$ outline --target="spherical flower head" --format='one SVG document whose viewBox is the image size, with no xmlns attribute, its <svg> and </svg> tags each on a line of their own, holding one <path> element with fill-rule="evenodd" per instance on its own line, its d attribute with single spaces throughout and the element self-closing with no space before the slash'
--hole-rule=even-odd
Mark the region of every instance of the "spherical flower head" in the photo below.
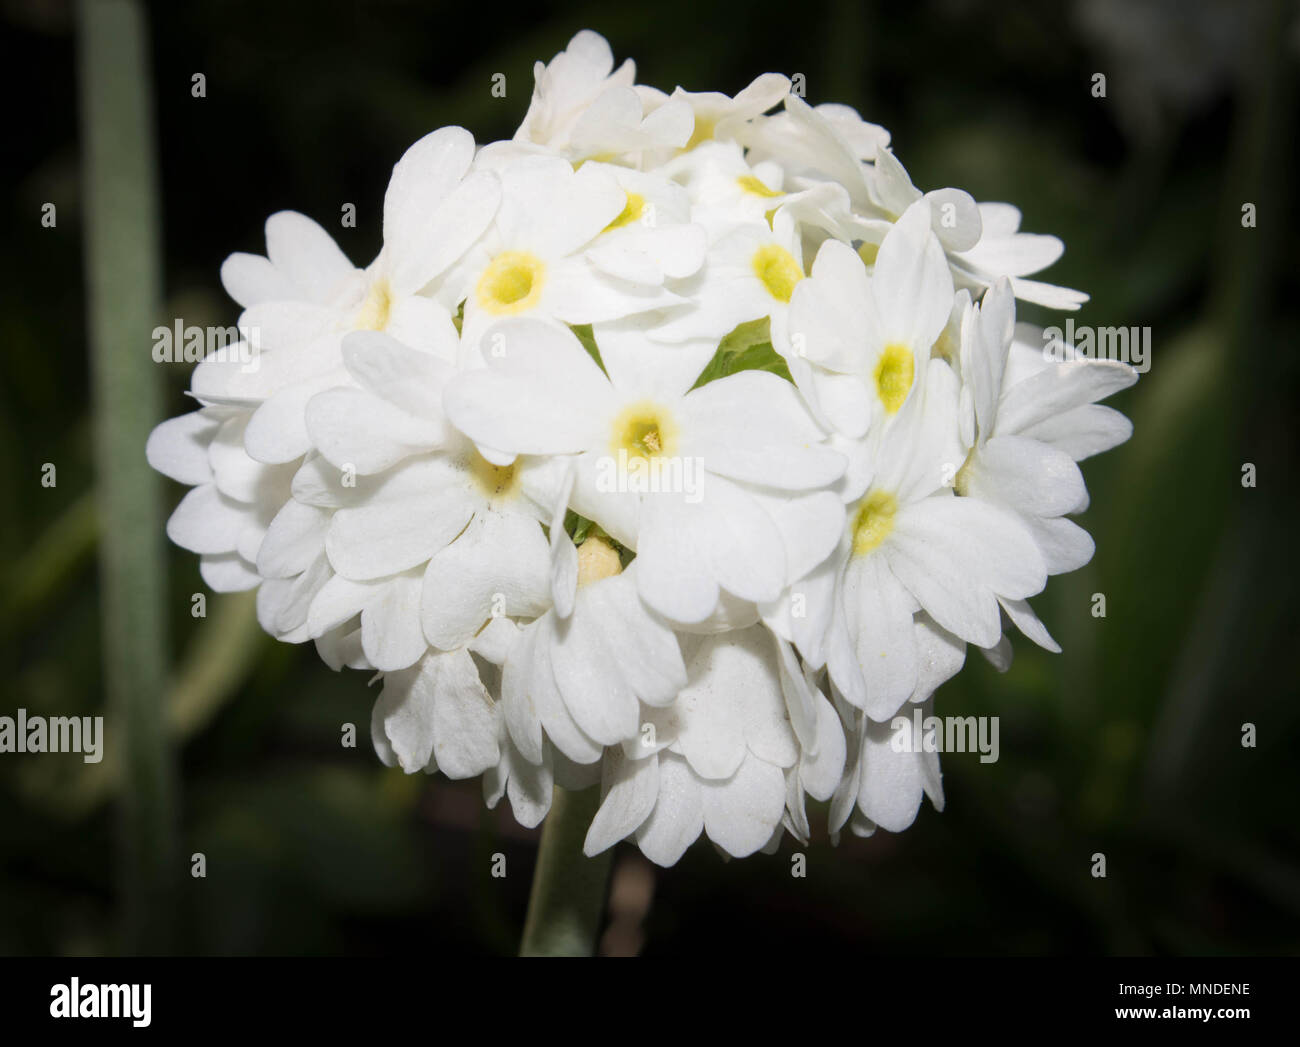
<svg viewBox="0 0 1300 1047">
<path fill-rule="evenodd" d="M 926 796 L 943 807 L 939 754 L 911 737 L 912 712 L 931 714 L 939 687 L 962 668 L 969 644 L 1006 669 L 1011 625 L 1045 649 L 1060 650 L 1028 603 L 1053 577 L 1088 562 L 1093 541 L 1071 518 L 1088 504 L 1079 462 L 1128 438 L 1128 421 L 1098 402 L 1136 379 L 1127 364 L 1042 352 L 1038 331 L 1016 324 L 1016 299 L 1074 310 L 1087 296 L 1029 278 L 1061 255 L 1059 239 L 1024 232 L 1011 204 L 979 204 L 959 188 L 918 189 L 890 147 L 889 133 L 842 104 L 807 104 L 785 75 L 765 72 L 737 94 L 641 86 L 600 35 L 586 30 L 536 72 L 534 96 L 512 141 L 478 145 L 463 128 L 435 129 L 399 158 L 383 202 L 383 248 L 367 268 L 355 268 L 318 224 L 290 211 L 267 220 L 265 255 L 234 253 L 221 268 L 246 340 L 198 365 L 190 389 L 200 408 L 158 425 L 145 449 L 152 466 L 190 488 L 168 522 L 168 536 L 199 556 L 203 581 L 216 591 L 256 589 L 260 624 L 284 642 L 312 642 L 331 669 L 359 668 L 380 681 L 370 726 L 378 758 L 401 771 L 480 779 L 489 807 L 506 797 L 522 825 L 540 824 L 558 787 L 601 791 L 584 849 L 593 856 L 626 839 L 659 865 L 673 865 L 700 836 L 732 858 L 829 833 L 904 830 Z M 807 798 L 830 805 L 824 830 L 809 821 Z"/>
</svg>

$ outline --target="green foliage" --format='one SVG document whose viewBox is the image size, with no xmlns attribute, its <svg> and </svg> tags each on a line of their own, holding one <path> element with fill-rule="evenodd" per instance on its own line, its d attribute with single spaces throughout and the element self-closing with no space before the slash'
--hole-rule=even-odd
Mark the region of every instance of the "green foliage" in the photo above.
<svg viewBox="0 0 1300 1047">
<path fill-rule="evenodd" d="M 601 530 L 592 521 L 571 510 L 567 510 L 565 520 L 565 529 L 575 544 L 580 544 L 593 530 L 597 531 Z"/>
<path fill-rule="evenodd" d="M 786 362 L 776 352 L 771 343 L 768 317 L 742 323 L 722 339 L 717 350 L 698 378 L 693 388 L 697 388 L 717 379 L 748 370 L 769 371 L 790 382 L 791 378 Z"/>
<path fill-rule="evenodd" d="M 604 367 L 603 361 L 593 333 L 592 325 L 588 324 L 572 325 L 571 329 L 591 357 L 603 371 Z"/>
</svg>

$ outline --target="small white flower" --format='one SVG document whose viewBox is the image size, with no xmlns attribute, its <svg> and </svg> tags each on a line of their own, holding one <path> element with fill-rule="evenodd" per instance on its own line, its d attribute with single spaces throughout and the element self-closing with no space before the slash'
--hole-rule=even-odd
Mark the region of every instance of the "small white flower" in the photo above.
<svg viewBox="0 0 1300 1047">
<path fill-rule="evenodd" d="M 855 439 L 862 437 L 874 422 L 881 433 L 909 400 L 950 315 L 955 290 L 938 239 L 931 233 L 930 206 L 925 200 L 914 203 L 885 237 L 873 275 L 868 279 L 865 265 L 851 246 L 829 239 L 820 248 L 811 278 L 798 284 L 791 297 L 787 336 L 781 343 L 795 380 L 824 419 L 842 435 Z"/>
<path fill-rule="evenodd" d="M 786 582 L 786 555 L 780 530 L 751 492 L 755 485 L 796 493 L 831 484 L 843 470 L 843 456 L 821 444 L 821 435 L 788 383 L 770 374 L 746 372 L 691 389 L 703 362 L 692 350 L 654 346 L 633 329 L 602 329 L 597 333 L 606 370 L 601 370 L 574 336 L 560 328 L 524 321 L 506 321 L 492 329 L 508 349 L 483 369 L 462 373 L 448 388 L 445 400 L 449 420 L 481 446 L 511 455 L 576 455 L 572 506 L 638 555 L 640 593 L 655 610 L 681 623 L 700 622 L 715 610 L 722 590 L 750 602 L 774 599 Z M 645 491 L 631 479 L 633 469 L 648 478 Z"/>
<path fill-rule="evenodd" d="M 222 278 L 232 296 L 246 307 L 239 326 L 256 334 L 251 367 L 241 352 L 216 355 L 195 369 L 191 391 L 202 403 L 243 405 L 254 410 L 245 442 L 251 457 L 273 464 L 294 461 L 312 448 L 303 416 L 306 403 L 316 393 L 345 380 L 341 349 L 343 337 L 352 330 L 385 330 L 413 348 L 431 348 L 441 334 L 442 311 L 419 291 L 453 264 L 485 230 L 500 202 L 500 188 L 493 173 L 468 172 L 474 156 L 474 140 L 463 128 L 443 128 L 415 143 L 395 166 L 384 200 L 384 247 L 368 270 L 356 270 L 321 227 L 302 215 L 284 211 L 267 222 L 268 257 L 233 254 L 222 267 Z"/>
<path fill-rule="evenodd" d="M 514 138 L 516 142 L 526 142 L 558 150 L 567 145 L 574 128 L 587 110 L 605 91 L 617 88 L 631 88 L 635 81 L 635 64 L 629 59 L 615 72 L 612 51 L 603 36 L 585 29 L 574 36 L 564 51 L 556 55 L 549 64 L 537 62 L 534 70 L 535 84 L 530 106 Z"/>
<path fill-rule="evenodd" d="M 605 752 L 602 774 L 603 803 L 586 838 L 586 853 L 594 854 L 631 835 L 645 855 L 660 865 L 672 865 L 702 831 L 724 852 L 738 858 L 762 849 L 780 829 L 786 808 L 786 772 L 799 764 L 799 748 L 787 711 L 780 664 L 770 635 L 762 626 L 687 639 L 687 683 L 668 706 L 645 709 L 643 729 L 633 738 Z M 839 767 L 827 769 L 822 779 L 839 777 Z M 835 740 L 824 741 L 834 762 Z"/>
<path fill-rule="evenodd" d="M 463 349 L 467 360 L 475 363 L 502 351 L 496 344 L 484 344 L 485 328 L 504 317 L 525 317 L 567 324 L 585 324 L 616 319 L 677 304 L 682 300 L 664 287 L 664 268 L 617 262 L 618 241 L 601 238 L 602 233 L 615 230 L 632 202 L 630 194 L 602 164 L 588 164 L 575 171 L 568 161 L 549 156 L 513 156 L 497 168 L 504 193 L 500 211 L 482 239 L 451 272 L 436 293 L 447 305 L 464 304 Z M 672 258 L 667 265 L 682 264 Z"/>
<path fill-rule="evenodd" d="M 270 466 L 253 460 L 244 449 L 243 438 L 250 420 L 248 411 L 211 406 L 164 422 L 151 433 L 146 450 L 149 465 L 171 478 L 192 488 L 168 519 L 167 536 L 178 545 L 200 555 L 200 570 L 205 583 L 220 593 L 256 588 L 261 579 L 255 567 L 262 540 L 280 506 L 288 499 L 293 466 Z"/>
</svg>

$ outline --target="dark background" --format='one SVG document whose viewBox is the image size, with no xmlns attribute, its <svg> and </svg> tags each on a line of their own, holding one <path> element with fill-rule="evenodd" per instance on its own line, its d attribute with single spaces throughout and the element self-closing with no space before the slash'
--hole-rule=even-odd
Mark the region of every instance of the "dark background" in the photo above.
<svg viewBox="0 0 1300 1047">
<path fill-rule="evenodd" d="M 648 874 L 634 849 L 619 848 L 617 879 L 632 916 L 605 948 L 659 955 L 812 946 L 863 953 L 1294 953 L 1300 950 L 1300 836 L 1295 815 L 1298 724 L 1295 610 L 1297 339 L 1295 94 L 1300 25 L 1294 5 L 1265 2 L 780 2 L 527 5 L 372 2 L 364 5 L 264 1 L 154 4 L 149 10 L 161 191 L 165 306 L 159 323 L 229 324 L 237 317 L 217 278 L 226 253 L 263 250 L 262 221 L 276 209 L 297 208 L 321 221 L 359 265 L 379 249 L 382 194 L 392 165 L 410 143 L 438 125 L 461 123 L 481 141 L 510 136 L 528 106 L 534 59 L 549 60 L 580 27 L 600 30 L 647 84 L 734 93 L 762 71 L 804 72 L 809 102 L 844 101 L 890 129 L 900 158 L 923 189 L 951 185 L 1021 206 L 1026 230 L 1060 234 L 1068 252 L 1045 278 L 1092 293 L 1076 323 L 1152 327 L 1151 371 L 1112 403 L 1133 417 L 1135 438 L 1084 468 L 1094 500 L 1082 521 L 1098 540 L 1096 559 L 1035 602 L 1066 653 L 1048 656 L 1017 637 L 1015 666 L 1000 676 L 977 655 L 939 692 L 938 713 L 1001 715 L 1001 761 L 945 756 L 946 812 L 924 807 L 912 829 L 829 847 L 820 811 L 806 879 L 791 878 L 791 841 L 778 853 L 725 864 L 703 840 L 674 869 Z M 174 948 L 186 954 L 512 952 L 517 946 L 537 836 L 482 805 L 478 786 L 384 770 L 367 743 L 371 703 L 362 673 L 332 674 L 310 647 L 279 646 L 258 632 L 247 598 L 210 596 L 207 620 L 190 618 L 190 594 L 202 590 L 195 556 L 171 548 L 168 581 L 179 814 Z M 4 253 L 0 271 L 0 715 L 102 712 L 95 510 L 82 259 L 74 8 L 57 0 L 4 0 Z M 72 756 L 0 756 L 0 954 L 114 954 L 124 943 L 115 860 L 114 774 Z M 167 368 L 166 417 L 187 410 L 188 367 Z M 58 487 L 40 487 L 41 463 L 58 463 Z M 208 877 L 190 878 L 188 855 L 206 854 Z M 358 724 L 358 748 L 338 744 L 343 722 Z M 357 228 L 339 227 L 342 203 L 357 204 Z M 490 855 L 507 855 L 507 878 L 489 876 Z M 42 203 L 57 204 L 57 228 L 41 228 Z M 1241 227 L 1244 201 L 1258 205 L 1258 227 Z M 206 74 L 207 98 L 191 97 L 192 73 Z M 507 74 L 507 98 L 490 95 L 495 72 Z M 1107 855 L 1107 878 L 1091 876 L 1093 853 Z M 1257 466 L 1257 487 L 1241 486 L 1244 462 Z M 1093 593 L 1106 594 L 1107 617 L 1092 617 Z M 1092 97 L 1095 72 L 1107 74 L 1107 97 Z M 1241 745 L 1245 722 L 1257 725 L 1257 747 Z"/>
</svg>

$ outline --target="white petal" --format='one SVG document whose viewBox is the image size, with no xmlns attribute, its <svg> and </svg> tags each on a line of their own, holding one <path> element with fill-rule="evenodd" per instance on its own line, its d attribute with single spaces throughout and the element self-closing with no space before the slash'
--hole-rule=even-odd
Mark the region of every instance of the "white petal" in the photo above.
<svg viewBox="0 0 1300 1047">
<path fill-rule="evenodd" d="M 921 614 L 916 617 L 914 633 L 916 646 L 918 671 L 917 684 L 910 701 L 917 702 L 925 700 L 943 683 L 957 674 L 965 662 L 965 643 L 936 623 L 927 614 Z"/>
<path fill-rule="evenodd" d="M 219 493 L 214 484 L 203 484 L 189 491 L 169 518 L 166 529 L 169 539 L 179 546 L 192 552 L 204 554 L 219 554 L 235 552 L 238 533 L 248 524 L 247 508 Z"/>
<path fill-rule="evenodd" d="M 845 768 L 846 752 L 846 741 L 841 723 L 829 701 L 817 691 L 817 706 L 815 756 L 806 754 L 799 766 L 798 773 L 804 789 L 817 800 L 826 801 L 831 798 Z"/>
<path fill-rule="evenodd" d="M 1034 612 L 1027 601 L 1002 600 L 1001 603 L 1008 616 L 1021 632 L 1039 646 L 1054 653 L 1060 653 L 1061 649 Z"/>
<path fill-rule="evenodd" d="M 917 681 L 917 663 L 913 619 L 916 601 L 890 569 L 890 563 L 885 556 L 872 553 L 852 560 L 844 576 L 844 601 L 851 633 L 855 636 L 855 650 L 866 687 L 866 712 L 875 720 L 889 719 L 912 694 Z"/>
<path fill-rule="evenodd" d="M 919 808 L 923 793 L 921 739 L 914 737 L 912 717 L 902 717 L 897 727 L 869 722 L 862 745 L 861 774 L 857 803 L 861 812 L 888 832 L 901 832 L 911 825 Z M 919 751 L 895 751 L 897 746 Z"/>
<path fill-rule="evenodd" d="M 970 477 L 968 494 L 1006 504 L 1027 515 L 1054 517 L 1072 511 L 1086 495 L 1083 477 L 1073 458 L 1035 439 L 1013 436 L 996 436 L 979 448 Z"/>
<path fill-rule="evenodd" d="M 1019 599 L 1041 591 L 1047 579 L 1043 558 L 1026 528 L 1010 513 L 974 499 L 936 496 L 900 510 L 894 530 L 883 549 L 891 569 L 936 621 L 951 632 L 984 648 L 993 645 L 1000 630 L 1000 619 L 994 594 Z"/>
<path fill-rule="evenodd" d="M 172 479 L 191 486 L 209 483 L 213 478 L 208 456 L 208 447 L 221 425 L 221 421 L 199 410 L 162 422 L 152 430 L 146 444 L 146 457 L 151 467 Z"/>
<path fill-rule="evenodd" d="M 636 578 L 639 569 L 634 561 L 622 574 L 587 586 L 579 596 L 582 624 L 597 634 L 602 645 L 615 659 L 620 677 L 640 701 L 652 705 L 663 705 L 671 702 L 687 681 L 687 672 L 678 640 L 669 626 L 646 606 L 639 596 Z"/>
<path fill-rule="evenodd" d="M 568 618 L 572 613 L 576 596 L 579 565 L 577 547 L 564 529 L 565 521 L 575 479 L 574 460 L 566 460 L 564 467 L 564 478 L 556 495 L 550 522 L 549 551 L 551 562 L 550 590 L 557 615 L 562 618 Z"/>
<path fill-rule="evenodd" d="M 203 556 L 200 560 L 200 574 L 205 584 L 215 592 L 231 592 L 246 591 L 255 587 L 261 583 L 262 578 L 250 563 L 236 553 L 217 556 Z"/>
<path fill-rule="evenodd" d="M 1127 364 L 1108 360 L 1075 360 L 1054 364 L 1009 387 L 1005 392 L 999 408 L 998 431 L 1008 433 L 1022 432 L 1075 408 L 1101 400 L 1133 384 L 1137 378 L 1137 372 Z"/>
<path fill-rule="evenodd" d="M 326 459 L 340 468 L 351 466 L 358 474 L 367 475 L 384 471 L 405 458 L 437 448 L 444 443 L 446 436 L 441 424 L 409 414 L 377 396 L 362 389 L 340 387 L 316 393 L 305 406 L 305 423 L 312 442 Z"/>
<path fill-rule="evenodd" d="M 379 594 L 386 582 L 382 580 L 369 582 L 356 582 L 335 574 L 315 594 L 310 605 L 307 621 L 308 630 L 312 636 L 318 637 L 347 623 L 358 616 Z"/>
<path fill-rule="evenodd" d="M 887 341 L 898 340 L 916 352 L 918 348 L 932 346 L 948 321 L 954 293 L 952 277 L 941 246 L 931 230 L 931 213 L 929 202 L 919 201 L 911 205 L 886 236 L 878 254 L 871 285 L 882 334 Z"/>
<path fill-rule="evenodd" d="M 569 162 L 557 157 L 537 156 L 523 159 L 502 172 L 503 198 L 496 224 L 505 243 L 532 251 L 543 258 L 560 258 L 572 253 L 589 242 L 616 218 L 625 205 L 626 195 L 614 178 L 594 165 L 585 165 L 575 172 Z"/>
<path fill-rule="evenodd" d="M 932 229 L 946 250 L 959 252 L 971 249 L 981 240 L 982 224 L 979 210 L 973 198 L 967 193 L 957 189 L 947 188 L 929 192 L 924 195 L 930 205 L 932 216 Z"/>
<path fill-rule="evenodd" d="M 306 301 L 326 303 L 344 281 L 354 273 L 354 268 L 329 234 L 315 221 L 297 212 L 286 211 L 271 215 L 265 226 L 268 258 Z"/>
<path fill-rule="evenodd" d="M 437 313 L 440 325 L 445 322 L 450 343 L 449 350 L 453 355 L 448 359 L 429 351 L 416 350 L 384 332 L 359 331 L 348 334 L 343 340 L 341 348 L 343 362 L 349 373 L 361 387 L 389 402 L 415 418 L 434 423 L 442 417 L 442 390 L 454 372 L 455 330 L 449 315 L 434 303 L 427 303 Z"/>
<path fill-rule="evenodd" d="M 1023 434 L 1043 442 L 1079 461 L 1110 449 L 1128 440 L 1133 433 L 1133 425 L 1124 415 L 1111 408 L 1100 405 L 1092 404 L 1075 408 L 1053 418 L 1042 421 L 1026 428 Z"/>
<path fill-rule="evenodd" d="M 523 827 L 532 828 L 539 824 L 549 811 L 553 793 L 553 778 L 549 750 L 545 752 L 543 761 L 538 764 L 530 763 L 522 758 L 517 751 L 510 751 L 507 793 L 515 818 Z M 514 749 L 507 741 L 508 750 Z"/>
<path fill-rule="evenodd" d="M 654 758 L 659 762 L 659 788 L 654 810 L 637 831 L 637 843 L 645 856 L 663 868 L 674 865 L 693 841 L 698 837 L 704 826 L 703 809 L 700 784 L 682 758 L 665 752 Z"/>
<path fill-rule="evenodd" d="M 794 584 L 807 575 L 835 551 L 845 530 L 845 514 L 843 502 L 832 492 L 816 492 L 809 495 L 776 497 L 756 496 L 758 500 L 779 529 L 785 546 L 788 582 Z"/>
<path fill-rule="evenodd" d="M 555 682 L 574 720 L 584 733 L 601 744 L 612 745 L 635 735 L 639 727 L 638 702 L 619 671 L 617 653 L 607 648 L 600 633 L 578 606 L 569 621 L 557 623 L 555 643 L 551 651 Z"/>
<path fill-rule="evenodd" d="M 383 229 L 387 265 L 394 290 L 400 295 L 414 294 L 460 256 L 486 228 L 499 202 L 499 184 L 491 174 L 479 174 L 462 184 L 474 156 L 474 140 L 468 131 L 458 127 L 445 127 L 431 133 L 412 145 L 394 167 L 385 195 Z"/>
<path fill-rule="evenodd" d="M 408 774 L 424 770 L 433 754 L 435 693 L 434 682 L 435 672 L 430 669 L 431 657 L 419 665 L 385 675 L 382 689 L 372 717 L 372 722 L 377 723 L 385 740 L 397 763 Z"/>
<path fill-rule="evenodd" d="M 786 489 L 803 490 L 827 486 L 844 472 L 845 460 L 839 453 L 822 444 L 823 435 L 807 411 L 792 384 L 768 372 L 744 371 L 709 383 L 688 394 L 682 405 L 682 454 L 699 456 L 709 471 L 743 481 Z"/>
<path fill-rule="evenodd" d="M 751 755 L 747 757 L 735 774 L 725 781 L 704 781 L 700 786 L 702 810 L 705 830 L 710 839 L 733 857 L 744 857 L 755 852 L 766 844 L 779 823 L 785 806 L 785 781 L 781 769 Z"/>
<path fill-rule="evenodd" d="M 364 654 L 377 670 L 385 672 L 405 668 L 413 664 L 425 654 L 428 646 L 420 628 L 420 579 L 409 574 L 389 579 L 380 589 L 376 598 L 368 603 L 361 615 L 362 641 Z"/>
<path fill-rule="evenodd" d="M 365 580 L 402 572 L 423 563 L 460 533 L 473 514 L 473 506 L 462 493 L 451 489 L 440 496 L 408 501 L 398 506 L 375 504 L 340 510 L 335 514 L 326 539 L 326 547 L 330 561 L 339 573 L 357 580 Z"/>
<path fill-rule="evenodd" d="M 270 524 L 258 554 L 258 572 L 266 578 L 285 578 L 292 577 L 304 571 L 322 550 L 331 515 L 327 510 L 289 500 L 280 510 Z"/>
<path fill-rule="evenodd" d="M 659 788 L 658 759 L 627 760 L 619 747 L 606 750 L 603 764 L 602 787 L 604 797 L 585 838 L 584 854 L 594 856 L 635 832 L 650 815 L 655 806 Z"/>
<path fill-rule="evenodd" d="M 1064 574 L 1076 570 L 1089 562 L 1095 551 L 1095 544 L 1088 532 L 1071 520 L 1062 517 L 1053 519 L 1029 518 L 1025 520 L 1042 554 L 1048 573 L 1052 575 Z"/>
<path fill-rule="evenodd" d="M 345 381 L 345 374 L 339 369 L 292 385 L 274 394 L 258 407 L 248 425 L 245 435 L 245 447 L 251 458 L 269 464 L 280 464 L 290 462 L 303 456 L 311 449 L 312 443 L 306 424 L 307 404 L 316 394 Z"/>
<path fill-rule="evenodd" d="M 574 335 L 565 329 L 539 320 L 504 321 L 488 329 L 484 342 L 500 346 L 500 356 L 487 352 L 488 367 L 459 375 L 448 385 L 443 402 L 450 422 L 476 442 L 509 453 L 555 454 L 584 450 L 593 442 L 604 407 L 611 397 L 608 381 Z"/>
<path fill-rule="evenodd" d="M 448 650 L 468 642 L 491 617 L 504 616 L 534 618 L 548 607 L 549 583 L 549 553 L 545 535 L 536 520 L 520 514 L 486 511 L 478 514 L 459 537 L 430 558 L 424 577 L 420 616 L 427 639 L 433 646 Z"/>
<path fill-rule="evenodd" d="M 556 620 L 554 616 L 548 615 L 538 621 L 535 628 L 536 635 L 533 647 L 527 697 L 536 711 L 535 716 L 558 753 L 579 764 L 591 764 L 600 761 L 604 747 L 596 742 L 579 727 L 569 710 L 557 686 L 551 658 Z M 534 735 L 534 740 L 538 746 L 540 742 Z"/>
<path fill-rule="evenodd" d="M 429 661 L 436 664 L 433 753 L 439 768 L 449 779 L 462 779 L 476 776 L 500 761 L 497 714 L 490 697 L 480 681 L 478 670 L 468 652 L 462 650 L 442 655 L 431 655 Z"/>
<path fill-rule="evenodd" d="M 521 630 L 520 637 L 511 649 L 503 665 L 501 692 L 503 717 L 515 750 L 525 759 L 534 763 L 541 763 L 544 753 L 544 745 L 540 717 L 534 696 L 539 686 L 535 652 L 539 641 L 550 641 L 543 633 L 543 626 L 550 620 L 543 618 Z M 544 684 L 554 688 L 553 678 Z M 545 666 L 545 671 L 550 672 L 549 660 Z"/>
<path fill-rule="evenodd" d="M 291 299 L 299 293 L 286 274 L 282 272 L 268 259 L 262 256 L 245 253 L 233 253 L 226 258 L 221 267 L 220 279 L 227 292 L 240 306 L 245 308 L 262 301 Z"/>
</svg>

